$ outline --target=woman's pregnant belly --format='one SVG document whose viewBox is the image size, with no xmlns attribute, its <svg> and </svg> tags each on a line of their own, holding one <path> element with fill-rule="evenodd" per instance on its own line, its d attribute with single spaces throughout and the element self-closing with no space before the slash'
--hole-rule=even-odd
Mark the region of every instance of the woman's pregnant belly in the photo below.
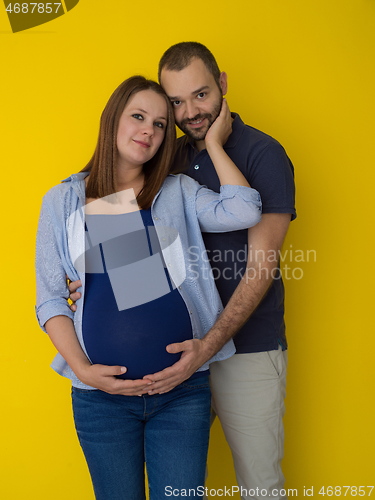
<svg viewBox="0 0 375 500">
<path fill-rule="evenodd" d="M 108 274 L 104 274 L 86 274 L 86 279 L 83 318 L 83 339 L 86 350 L 92 363 L 97 364 L 126 366 L 127 372 L 120 378 L 133 379 L 139 379 L 145 375 L 157 372 L 173 364 L 179 359 L 181 354 L 171 354 L 166 351 L 166 346 L 171 343 L 181 342 L 192 338 L 192 331 L 189 313 L 184 302 L 177 289 L 153 301 L 119 312 L 109 280 Z"/>
</svg>

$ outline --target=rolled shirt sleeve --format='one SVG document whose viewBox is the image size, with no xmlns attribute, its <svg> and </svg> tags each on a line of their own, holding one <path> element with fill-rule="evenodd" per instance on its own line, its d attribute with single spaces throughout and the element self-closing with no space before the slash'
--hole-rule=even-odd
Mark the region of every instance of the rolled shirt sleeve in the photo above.
<svg viewBox="0 0 375 500">
<path fill-rule="evenodd" d="M 44 198 L 40 215 L 37 234 L 36 257 L 36 269 L 37 291 L 36 313 L 38 321 L 42 329 L 45 331 L 44 325 L 50 318 L 60 315 L 65 315 L 72 319 L 75 314 L 71 311 L 67 301 L 69 294 L 66 278 L 66 271 L 64 268 L 59 249 L 56 224 L 53 224 L 53 219 L 48 205 L 48 201 Z"/>
<path fill-rule="evenodd" d="M 261 214 L 262 206 L 260 194 L 257 190 L 248 187 L 235 185 L 224 185 L 220 187 L 220 193 L 217 193 L 203 186 L 198 190 L 196 198 L 196 207 L 197 215 L 202 232 L 222 232 L 246 229 L 255 225 L 261 220 Z"/>
</svg>

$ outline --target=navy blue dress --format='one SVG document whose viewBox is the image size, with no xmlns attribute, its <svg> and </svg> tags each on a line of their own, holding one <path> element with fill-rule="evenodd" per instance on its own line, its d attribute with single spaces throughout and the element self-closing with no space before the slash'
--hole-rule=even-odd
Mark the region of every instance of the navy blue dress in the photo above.
<svg viewBox="0 0 375 500">
<path fill-rule="evenodd" d="M 92 363 L 126 366 L 128 370 L 121 378 L 136 379 L 161 370 L 173 364 L 180 358 L 180 354 L 168 354 L 165 348 L 169 343 L 180 342 L 192 338 L 192 329 L 189 313 L 183 300 L 177 289 L 173 286 L 164 262 L 149 209 L 128 214 L 112 215 L 86 215 L 85 291 L 82 329 L 85 348 Z"/>
</svg>

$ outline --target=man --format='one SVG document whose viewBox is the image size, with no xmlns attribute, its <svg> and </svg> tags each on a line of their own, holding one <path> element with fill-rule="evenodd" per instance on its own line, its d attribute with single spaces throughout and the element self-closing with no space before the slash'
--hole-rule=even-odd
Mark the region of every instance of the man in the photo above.
<svg viewBox="0 0 375 500">
<path fill-rule="evenodd" d="M 168 347 L 169 352 L 184 351 L 179 363 L 151 377 L 155 381 L 152 393 L 168 391 L 189 376 L 208 359 L 230 338 L 234 336 L 237 352 L 233 357 L 210 365 L 213 407 L 219 417 L 233 456 L 238 483 L 243 489 L 242 498 L 259 498 L 248 490 L 266 490 L 274 498 L 282 498 L 278 493 L 282 488 L 284 480 L 280 466 L 283 450 L 283 435 L 282 418 L 284 411 L 286 364 L 286 346 L 283 301 L 283 286 L 276 257 L 279 253 L 291 219 L 295 218 L 293 168 L 283 148 L 273 139 L 259 131 L 245 125 L 238 115 L 233 114 L 232 133 L 223 148 L 246 176 L 251 186 L 258 190 L 262 196 L 263 210 L 262 221 L 250 230 L 227 233 L 205 234 L 205 242 L 218 289 L 226 309 L 202 341 L 189 341 Z M 186 135 L 179 139 L 174 165 L 176 172 L 183 172 L 212 189 L 219 191 L 219 182 L 206 150 L 204 140 L 208 129 L 220 112 L 222 97 L 227 91 L 227 75 L 220 71 L 212 54 L 202 45 L 192 41 L 171 46 L 162 57 L 159 66 L 159 80 L 174 105 L 176 123 Z"/>
<path fill-rule="evenodd" d="M 293 168 L 284 150 L 277 141 L 257 130 L 244 124 L 238 115 L 233 114 L 232 132 L 224 146 L 225 151 L 246 176 L 251 186 L 261 192 L 263 207 L 262 221 L 250 230 L 205 235 L 205 244 L 222 301 L 226 307 L 215 324 L 202 340 L 195 339 L 166 347 L 169 352 L 182 352 L 181 360 L 159 373 L 147 375 L 154 383 L 144 389 L 135 381 L 140 391 L 152 394 L 167 392 L 188 378 L 220 349 L 229 338 L 234 337 L 237 351 L 233 358 L 210 364 L 213 407 L 220 420 L 233 456 L 237 478 L 242 498 L 264 498 L 253 494 L 265 489 L 272 498 L 283 498 L 278 493 L 283 487 L 284 479 L 280 465 L 283 452 L 283 425 L 286 367 L 286 343 L 284 319 L 284 292 L 277 259 L 291 219 L 295 218 Z M 174 107 L 176 123 L 186 135 L 179 139 L 174 165 L 174 172 L 183 172 L 214 190 L 219 191 L 219 181 L 205 148 L 205 135 L 220 111 L 223 96 L 227 91 L 227 75 L 220 71 L 213 56 L 205 46 L 195 42 L 183 42 L 170 47 L 162 57 L 159 66 L 159 78 Z"/>
</svg>

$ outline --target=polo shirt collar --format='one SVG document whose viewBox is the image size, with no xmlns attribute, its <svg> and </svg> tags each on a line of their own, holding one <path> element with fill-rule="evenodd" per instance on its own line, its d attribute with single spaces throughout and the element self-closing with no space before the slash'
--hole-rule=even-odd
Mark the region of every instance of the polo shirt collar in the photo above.
<svg viewBox="0 0 375 500">
<path fill-rule="evenodd" d="M 231 114 L 234 119 L 232 123 L 232 132 L 224 146 L 224 149 L 228 149 L 236 147 L 237 144 L 246 126 L 240 117 L 237 113 L 231 113 Z"/>
</svg>

